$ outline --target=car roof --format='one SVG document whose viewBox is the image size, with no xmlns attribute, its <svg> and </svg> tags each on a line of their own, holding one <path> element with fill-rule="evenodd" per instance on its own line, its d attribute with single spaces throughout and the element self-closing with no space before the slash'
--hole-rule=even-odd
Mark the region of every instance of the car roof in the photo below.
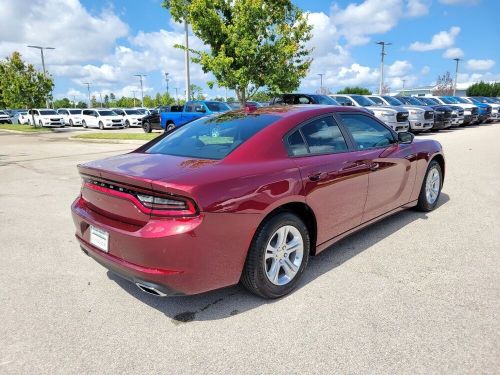
<svg viewBox="0 0 500 375">
<path fill-rule="evenodd" d="M 252 113 L 257 114 L 269 114 L 278 116 L 284 118 L 293 117 L 297 115 L 312 114 L 316 113 L 319 115 L 326 113 L 337 112 L 358 112 L 366 114 L 366 110 L 355 107 L 349 107 L 337 105 L 328 105 L 306 104 L 297 104 L 299 105 L 276 106 L 259 107 L 252 111 Z M 241 108 L 240 112 L 245 112 L 245 110 Z"/>
</svg>

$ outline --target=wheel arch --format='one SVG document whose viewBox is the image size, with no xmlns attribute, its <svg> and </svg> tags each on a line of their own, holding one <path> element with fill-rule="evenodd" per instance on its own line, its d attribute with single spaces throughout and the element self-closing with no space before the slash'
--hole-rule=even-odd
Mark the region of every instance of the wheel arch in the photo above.
<svg viewBox="0 0 500 375">
<path fill-rule="evenodd" d="M 442 174 L 442 178 L 444 182 L 445 172 L 445 161 L 443 155 L 439 154 L 437 154 L 433 156 L 429 162 L 429 163 L 433 160 L 437 161 L 439 164 L 441 168 Z"/>
</svg>

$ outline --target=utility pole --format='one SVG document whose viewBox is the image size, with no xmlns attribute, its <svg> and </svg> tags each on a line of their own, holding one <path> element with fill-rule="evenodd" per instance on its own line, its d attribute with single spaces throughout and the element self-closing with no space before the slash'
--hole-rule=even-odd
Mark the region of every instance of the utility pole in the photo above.
<svg viewBox="0 0 500 375">
<path fill-rule="evenodd" d="M 82 84 L 87 85 L 88 93 L 88 108 L 92 108 L 91 101 L 90 90 L 90 86 L 91 84 L 87 82 L 88 83 L 84 83 Z"/>
<path fill-rule="evenodd" d="M 73 108 L 76 108 L 76 97 L 77 96 L 73 95 Z"/>
<path fill-rule="evenodd" d="M 133 105 L 135 108 L 136 104 L 136 94 L 135 96 L 136 91 L 134 90 L 132 90 L 133 96 Z"/>
<path fill-rule="evenodd" d="M 104 107 L 102 97 L 102 92 L 99 92 L 100 100 L 100 107 Z"/>
<path fill-rule="evenodd" d="M 320 93 L 323 94 L 323 79 L 324 73 L 318 73 L 318 74 L 320 77 Z"/>
<path fill-rule="evenodd" d="M 175 90 L 176 94 L 176 102 L 178 106 L 179 103 L 178 93 L 178 89 L 176 86 Z"/>
<path fill-rule="evenodd" d="M 168 79 L 169 73 L 167 72 L 163 73 L 165 74 L 166 88 L 167 93 L 169 96 L 169 77 Z"/>
<path fill-rule="evenodd" d="M 458 76 L 458 70 L 459 62 L 462 60 L 459 58 L 455 58 L 454 61 L 456 61 L 456 66 L 455 79 L 453 92 L 453 96 L 456 96 L 456 92 Z"/>
<path fill-rule="evenodd" d="M 44 49 L 49 50 L 55 50 L 55 48 L 53 47 L 46 47 L 38 46 L 28 45 L 29 48 L 32 48 L 39 49 L 41 53 L 42 66 L 44 75 L 45 76 L 47 75 L 46 70 L 44 59 Z M 46 102 L 47 109 L 49 106 L 49 102 L 47 97 Z"/>
<path fill-rule="evenodd" d="M 402 93 L 404 96 L 405 94 L 405 87 L 406 79 L 403 79 L 402 82 L 403 82 Z"/>
<path fill-rule="evenodd" d="M 143 86 L 143 77 L 147 77 L 146 76 L 145 74 L 137 74 L 133 76 L 135 76 L 139 77 L 141 90 L 141 106 L 144 107 L 144 103 Z"/>
<path fill-rule="evenodd" d="M 186 86 L 186 101 L 189 101 L 191 97 L 190 86 L 190 73 L 189 54 L 189 50 L 188 29 L 188 25 L 187 21 L 184 22 L 185 34 L 185 54 Z"/>
<path fill-rule="evenodd" d="M 381 53 L 381 57 L 380 76 L 379 95 L 383 95 L 384 79 L 384 58 L 386 54 L 385 51 L 385 46 L 393 45 L 390 43 L 382 41 L 378 41 L 380 42 L 375 43 L 382 46 Z"/>
</svg>

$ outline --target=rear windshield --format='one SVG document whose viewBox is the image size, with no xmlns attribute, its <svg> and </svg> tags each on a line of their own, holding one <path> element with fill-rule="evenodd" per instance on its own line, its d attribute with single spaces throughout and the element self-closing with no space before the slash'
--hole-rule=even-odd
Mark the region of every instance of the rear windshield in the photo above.
<svg viewBox="0 0 500 375">
<path fill-rule="evenodd" d="M 194 158 L 219 160 L 224 158 L 233 150 L 259 131 L 278 120 L 280 116 L 265 114 L 247 114 L 240 112 L 229 112 L 221 115 L 205 117 L 189 123 L 175 131 L 158 142 L 145 151 L 146 153 L 161 154 Z"/>
<path fill-rule="evenodd" d="M 226 103 L 218 102 L 205 102 L 206 106 L 213 112 L 222 112 L 231 110 L 231 109 Z"/>
</svg>

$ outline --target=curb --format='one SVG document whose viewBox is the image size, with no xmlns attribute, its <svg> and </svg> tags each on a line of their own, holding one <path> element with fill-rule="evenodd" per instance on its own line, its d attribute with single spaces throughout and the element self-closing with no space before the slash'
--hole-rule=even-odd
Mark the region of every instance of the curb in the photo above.
<svg viewBox="0 0 500 375">
<path fill-rule="evenodd" d="M 45 134 L 51 134 L 54 132 L 50 131 L 41 131 L 31 132 L 21 131 L 6 129 L 0 129 L 0 132 L 4 132 L 16 134 L 30 135 Z"/>
<path fill-rule="evenodd" d="M 122 144 L 136 144 L 141 145 L 146 143 L 150 141 L 146 140 L 132 140 L 110 139 L 90 139 L 73 137 L 69 137 L 68 140 L 75 141 L 93 143 L 101 143 Z"/>
</svg>

